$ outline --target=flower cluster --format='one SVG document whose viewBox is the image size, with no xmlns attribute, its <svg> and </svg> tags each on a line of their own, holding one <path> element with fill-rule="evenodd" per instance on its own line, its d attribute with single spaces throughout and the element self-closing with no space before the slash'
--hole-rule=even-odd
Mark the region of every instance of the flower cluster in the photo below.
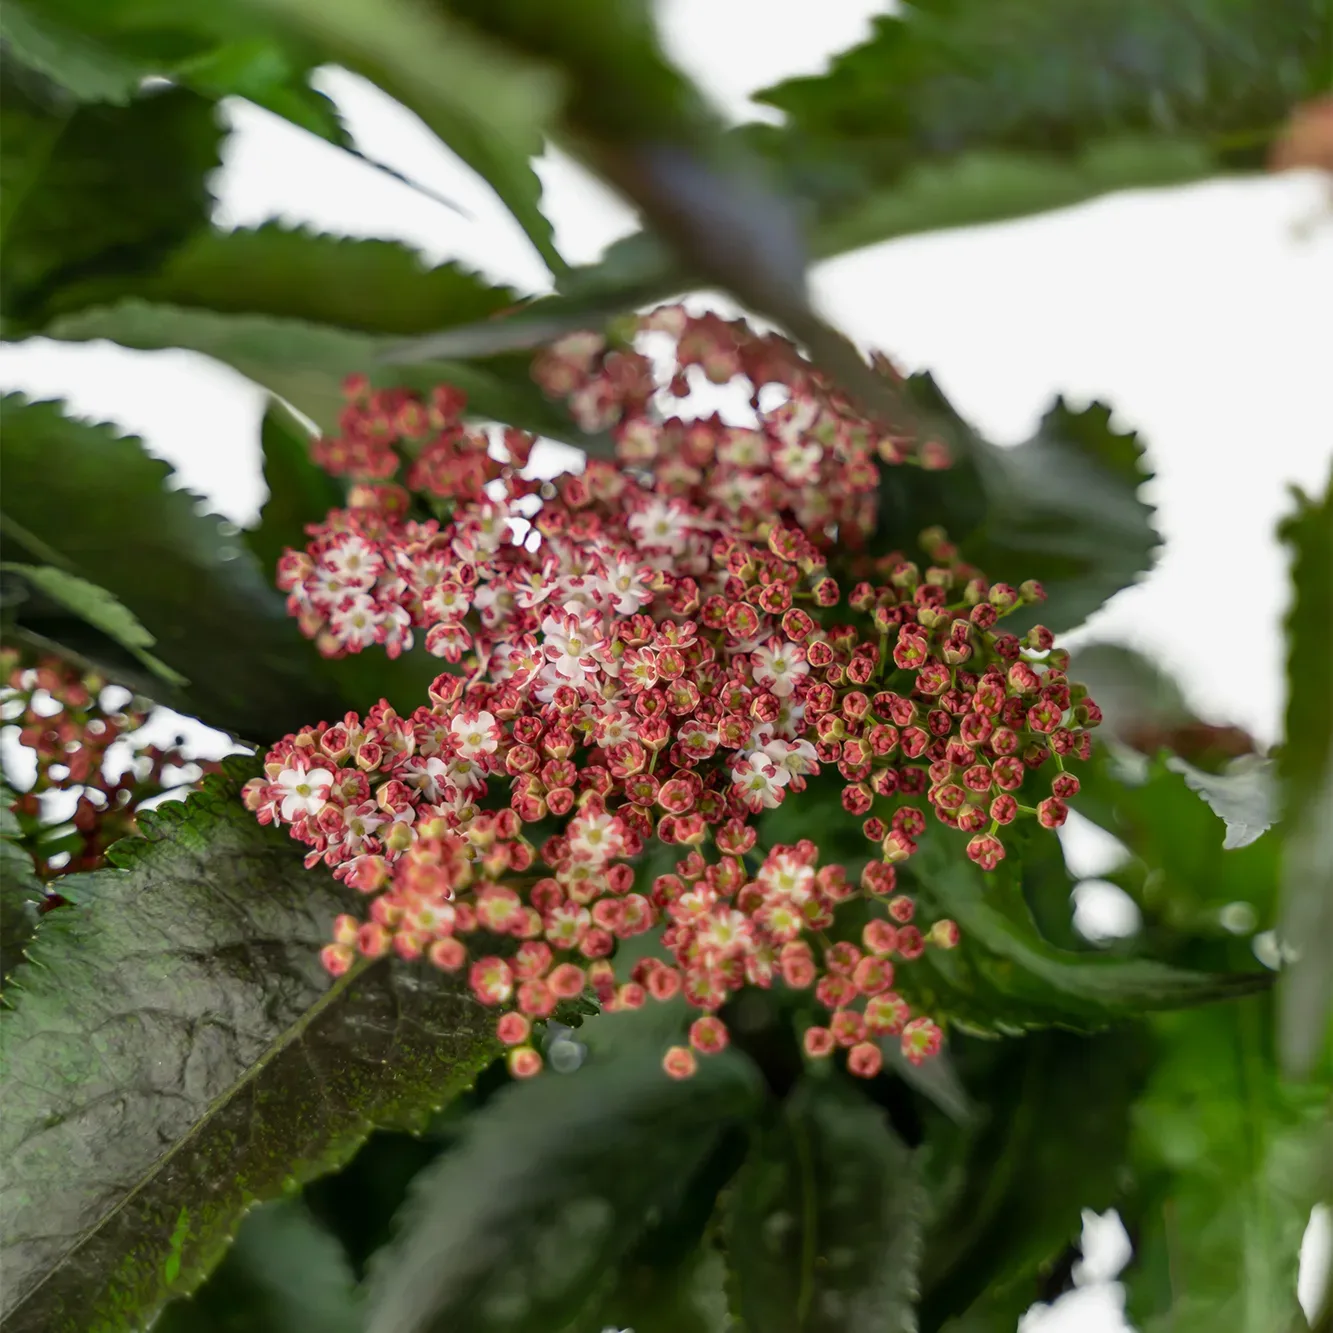
<svg viewBox="0 0 1333 1333">
<path fill-rule="evenodd" d="M 173 746 L 138 745 L 134 734 L 147 721 L 148 707 L 130 697 L 121 705 L 113 704 L 101 677 L 83 673 L 52 657 L 24 669 L 11 654 L 5 673 L 8 685 L 0 690 L 0 723 L 18 728 L 18 741 L 35 756 L 35 781 L 15 799 L 12 808 L 29 835 L 24 840 L 43 879 L 99 867 L 111 842 L 136 831 L 135 815 L 142 802 L 183 784 L 180 776 L 170 777 L 168 769 L 186 769 L 191 763 Z M 78 793 L 72 814 L 51 826 L 43 810 L 43 796 L 70 791 Z M 131 751 L 109 773 L 108 751 L 116 744 Z"/>
<path fill-rule="evenodd" d="M 589 428 L 613 431 L 621 467 L 591 460 L 583 473 L 543 485 L 521 476 L 533 440 L 513 430 L 497 440 L 462 423 L 462 396 L 443 388 L 428 399 L 354 384 L 339 438 L 319 443 L 319 460 L 352 480 L 348 506 L 312 528 L 307 549 L 285 553 L 278 578 L 303 629 L 331 656 L 381 644 L 392 656 L 423 636 L 425 649 L 451 665 L 410 718 L 385 705 L 282 739 L 245 797 L 262 821 L 288 823 L 309 857 L 373 897 L 367 922 L 341 918 L 323 960 L 334 973 L 391 950 L 467 974 L 474 995 L 505 1010 L 499 1028 L 517 1074 L 538 1068 L 530 1025 L 588 986 L 612 1008 L 680 994 L 704 1013 L 690 1031 L 692 1049 L 708 1053 L 727 1041 L 716 1013 L 740 985 L 809 987 L 831 1018 L 806 1034 L 812 1056 L 846 1046 L 854 1073 L 878 1072 L 877 1037 L 898 1034 L 908 1058 L 921 1059 L 938 1046 L 939 1030 L 893 991 L 894 965 L 957 939 L 950 922 L 920 934 L 894 868 L 915 850 L 928 813 L 972 835 L 967 854 L 988 870 L 1005 854 L 998 832 L 1022 813 L 1056 827 L 1078 785 L 1065 762 L 1087 756 L 1098 710 L 1066 677 L 1047 630 L 1016 637 L 997 628 L 1005 614 L 1044 595 L 1037 585 L 988 584 L 938 532 L 924 534 L 925 569 L 896 552 L 875 558 L 855 554 L 874 522 L 880 464 L 942 465 L 941 453 L 881 433 L 827 387 L 787 342 L 669 307 L 647 318 L 646 330 L 675 338 L 677 365 L 666 392 L 683 392 L 691 365 L 716 383 L 742 375 L 752 388 L 753 427 L 660 414 L 651 363 L 632 347 L 581 334 L 543 352 L 534 373 Z M 879 853 L 854 884 L 838 866 L 819 867 L 813 845 L 756 849 L 756 820 L 825 771 L 839 775 L 843 802 Z M 611 958 L 619 941 L 660 926 L 664 951 L 618 981 Z M 653 840 L 684 849 L 675 870 L 636 892 L 633 863 Z M 854 897 L 872 904 L 862 943 L 827 943 L 838 905 Z M 691 1072 L 690 1047 L 668 1054 L 669 1073 Z"/>
</svg>

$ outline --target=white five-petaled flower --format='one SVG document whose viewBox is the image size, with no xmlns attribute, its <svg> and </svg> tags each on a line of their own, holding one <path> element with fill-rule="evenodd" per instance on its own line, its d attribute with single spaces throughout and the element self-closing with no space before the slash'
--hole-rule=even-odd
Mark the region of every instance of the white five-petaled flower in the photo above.
<svg viewBox="0 0 1333 1333">
<path fill-rule="evenodd" d="M 792 695 L 800 680 L 810 671 L 799 645 L 774 639 L 756 648 L 753 653 L 753 672 L 756 682 L 764 686 L 780 699 Z"/>
<path fill-rule="evenodd" d="M 664 548 L 673 553 L 679 553 L 684 550 L 688 531 L 692 525 L 690 516 L 684 507 L 675 502 L 655 498 L 628 518 L 628 525 L 635 535 L 640 547 L 653 548 Z"/>
<path fill-rule="evenodd" d="M 495 717 L 488 711 L 459 713 L 450 721 L 450 728 L 455 738 L 458 757 L 470 760 L 481 754 L 492 754 L 498 746 L 499 732 Z"/>
<path fill-rule="evenodd" d="M 791 774 L 787 769 L 777 767 L 768 755 L 760 750 L 745 755 L 732 771 L 733 780 L 751 809 L 774 808 L 782 801 L 781 790 L 790 780 Z"/>
<path fill-rule="evenodd" d="M 779 738 L 774 738 L 763 745 L 762 750 L 779 770 L 785 771 L 792 776 L 800 776 L 817 773 L 820 766 L 814 744 L 805 740 L 794 742 Z"/>
<path fill-rule="evenodd" d="M 333 773 L 323 768 L 308 770 L 290 766 L 278 774 L 276 784 L 282 791 L 281 816 L 284 820 L 293 821 L 299 814 L 316 815 L 326 805 L 328 792 L 333 782 Z"/>
</svg>

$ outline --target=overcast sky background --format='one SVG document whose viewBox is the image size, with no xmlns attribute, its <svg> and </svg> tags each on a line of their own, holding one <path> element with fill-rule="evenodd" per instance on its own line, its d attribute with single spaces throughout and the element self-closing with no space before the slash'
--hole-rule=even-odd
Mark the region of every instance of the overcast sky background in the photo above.
<svg viewBox="0 0 1333 1333">
<path fill-rule="evenodd" d="M 1143 432 L 1156 478 L 1147 487 L 1166 545 L 1152 574 L 1111 601 L 1078 636 L 1138 646 L 1176 676 L 1195 709 L 1210 720 L 1240 724 L 1268 744 L 1280 737 L 1283 701 L 1281 621 L 1288 599 L 1286 556 L 1272 536 L 1293 484 L 1321 488 L 1333 456 L 1333 330 L 1333 200 L 1324 181 L 1303 174 L 1123 195 L 1035 219 L 887 243 L 818 266 L 813 285 L 827 314 L 864 345 L 882 348 L 910 370 L 929 368 L 962 412 L 1000 443 L 1023 439 L 1058 392 L 1080 405 L 1096 397 L 1114 406 L 1119 425 Z M 490 191 L 416 122 L 359 79 L 331 70 L 320 83 L 337 101 L 362 148 L 463 206 L 468 217 L 453 212 L 260 110 L 240 103 L 216 188 L 223 225 L 254 225 L 274 217 L 333 233 L 403 239 L 432 261 L 458 260 L 525 292 L 549 290 L 550 278 L 534 251 Z M 263 499 L 257 430 L 265 395 L 241 376 L 191 353 L 135 353 L 103 344 L 66 346 L 36 341 L 0 349 L 0 388 L 66 399 L 72 410 L 142 435 L 150 451 L 174 463 L 180 480 L 238 523 L 252 522 Z M 659 6 L 668 50 L 735 120 L 776 114 L 749 101 L 750 92 L 786 77 L 823 70 L 830 55 L 863 40 L 880 5 L 869 0 L 667 0 Z M 538 164 L 559 248 L 573 262 L 587 262 L 637 225 L 633 212 L 564 157 L 551 152 Z M 1025 1318 L 1022 1333 L 1114 1333 L 1125 1328 L 1113 1276 L 1129 1255 L 1122 1229 L 1092 1217 L 1085 1285 L 1055 1308 Z M 1095 848 L 1081 873 L 1097 874 Z"/>
</svg>

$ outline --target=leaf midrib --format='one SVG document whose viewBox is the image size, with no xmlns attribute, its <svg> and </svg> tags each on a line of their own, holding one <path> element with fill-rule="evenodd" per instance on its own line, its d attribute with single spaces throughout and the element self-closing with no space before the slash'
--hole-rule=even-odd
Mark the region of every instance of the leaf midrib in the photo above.
<svg viewBox="0 0 1333 1333">
<path fill-rule="evenodd" d="M 260 1056 L 229 1086 L 210 1102 L 191 1128 L 149 1166 L 141 1176 L 107 1212 L 83 1230 L 34 1283 L 22 1292 L 12 1308 L 14 1314 L 59 1273 L 68 1260 L 146 1189 L 179 1152 L 192 1143 L 218 1112 L 265 1070 L 275 1057 L 300 1038 L 316 1019 L 347 991 L 351 984 L 382 960 L 362 960 L 341 977 L 293 1023 L 274 1039 Z"/>
</svg>

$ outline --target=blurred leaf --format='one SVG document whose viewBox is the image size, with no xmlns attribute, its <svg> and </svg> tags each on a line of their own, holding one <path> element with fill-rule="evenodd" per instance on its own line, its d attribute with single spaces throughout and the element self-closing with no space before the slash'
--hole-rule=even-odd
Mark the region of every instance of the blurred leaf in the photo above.
<svg viewBox="0 0 1333 1333">
<path fill-rule="evenodd" d="M 8 0 L 0 10 L 0 35 L 12 60 L 46 77 L 80 100 L 124 104 L 133 98 L 146 71 L 139 63 L 106 48 L 89 35 L 61 25 L 32 0 Z"/>
<path fill-rule="evenodd" d="M 1323 0 L 1093 0 L 1074 6 L 1059 0 L 915 0 L 875 19 L 872 39 L 835 59 L 826 74 L 791 80 L 755 95 L 786 114 L 782 126 L 746 126 L 740 133 L 777 163 L 811 205 L 819 253 L 834 253 L 915 231 L 990 221 L 1068 205 L 1110 190 L 1168 185 L 1259 164 L 1291 106 L 1325 84 L 1333 20 Z"/>
<path fill-rule="evenodd" d="M 550 225 L 539 211 L 540 183 L 528 160 L 542 151 L 541 130 L 557 92 L 547 71 L 517 63 L 509 53 L 481 40 L 437 10 L 405 0 L 221 0 L 186 10 L 135 0 L 43 0 L 42 20 L 167 76 L 185 80 L 212 96 L 241 95 L 334 142 L 348 144 L 333 106 L 306 82 L 310 69 L 334 62 L 362 73 L 414 112 L 497 191 L 554 272 L 564 267 L 552 244 Z"/>
<path fill-rule="evenodd" d="M 170 685 L 180 687 L 189 684 L 185 678 L 147 652 L 157 642 L 131 612 L 110 594 L 95 584 L 53 566 L 38 566 L 0 561 L 0 569 L 20 574 L 55 601 L 120 644 L 148 669 Z"/>
<path fill-rule="evenodd" d="M 558 124 L 564 145 L 639 208 L 655 232 L 685 264 L 708 281 L 722 283 L 754 311 L 784 318 L 809 316 L 805 277 L 805 251 L 794 212 L 785 198 L 770 187 L 743 143 L 723 137 L 721 120 L 696 88 L 665 57 L 655 31 L 653 7 L 642 0 L 587 0 L 579 6 L 552 7 L 546 0 L 442 0 L 442 6 L 493 38 L 562 73 L 565 91 Z"/>
<path fill-rule="evenodd" d="M 1164 749 L 1172 751 L 1191 771 L 1199 770 L 1199 777 L 1224 771 L 1232 761 L 1253 756 L 1258 748 L 1253 738 L 1238 726 L 1204 722 L 1193 713 L 1175 682 L 1163 670 L 1135 649 L 1112 643 L 1092 643 L 1073 651 L 1069 671 L 1070 679 L 1083 683 L 1104 713 L 1101 736 L 1112 739 L 1152 758 Z"/>
<path fill-rule="evenodd" d="M 674 1081 L 661 1068 L 661 1050 L 651 1041 L 636 1041 L 625 1053 L 596 1055 L 574 1074 L 546 1073 L 505 1090 L 465 1122 L 461 1144 L 418 1177 L 395 1244 L 384 1252 L 372 1271 L 368 1333 L 410 1333 L 465 1328 L 471 1333 L 545 1333 L 568 1326 L 583 1333 L 620 1266 L 655 1220 L 677 1209 L 695 1174 L 712 1155 L 724 1130 L 752 1116 L 760 1095 L 758 1073 L 746 1058 L 732 1051 L 702 1061 L 695 1079 Z"/>
<path fill-rule="evenodd" d="M 954 410 L 927 374 L 908 381 L 909 399 L 921 412 L 921 430 L 946 442 L 956 462 L 942 473 L 907 467 L 881 468 L 880 528 L 876 539 L 879 549 L 913 547 L 921 530 L 935 523 L 944 526 L 965 557 L 994 582 L 1041 581 L 1047 593 L 1046 602 L 1021 608 L 1005 618 L 1004 627 L 1019 633 L 1040 622 L 1058 633 L 1078 626 L 1111 597 L 1149 569 L 1158 541 L 1151 508 L 1137 497 L 1138 488 L 1147 478 L 1142 444 L 1135 434 L 1112 430 L 1110 409 L 1098 403 L 1076 412 L 1058 398 L 1027 442 L 1002 449 L 982 440 Z"/>
<path fill-rule="evenodd" d="M 873 38 L 836 58 L 827 74 L 791 80 L 755 95 L 784 112 L 783 125 L 745 124 L 730 134 L 764 159 L 803 213 L 811 255 L 822 259 L 890 238 L 950 227 L 977 225 L 1064 207 L 1117 190 L 1175 185 L 1261 164 L 1293 104 L 1325 85 L 1333 19 L 1321 0 L 1097 0 L 1081 7 L 1053 0 L 917 0 L 876 18 Z M 543 318 L 568 317 L 568 327 L 583 326 L 706 283 L 645 231 L 614 243 L 597 263 L 573 268 L 559 281 L 560 297 L 541 302 Z"/>
<path fill-rule="evenodd" d="M 394 242 L 345 239 L 267 224 L 255 230 L 201 232 L 175 252 L 153 273 L 130 282 L 105 280 L 66 286 L 58 300 L 66 312 L 42 331 L 49 336 L 76 341 L 104 338 L 144 350 L 184 347 L 215 357 L 278 394 L 327 431 L 335 431 L 344 400 L 341 383 L 349 373 L 368 373 L 380 384 L 406 383 L 420 388 L 447 381 L 465 390 L 475 413 L 578 444 L 592 452 L 609 453 L 609 440 L 582 435 L 562 409 L 548 400 L 531 380 L 527 355 L 492 358 L 481 362 L 436 362 L 398 369 L 375 368 L 383 352 L 406 334 L 481 319 L 512 304 L 514 294 L 452 264 L 427 268 L 412 249 Z"/>
<path fill-rule="evenodd" d="M 415 250 L 399 242 L 341 237 L 271 221 L 255 228 L 200 230 L 169 255 L 153 272 L 119 280 L 66 286 L 52 307 L 56 314 L 127 297 L 226 314 L 261 313 L 367 333 L 406 333 L 485 318 L 514 304 L 516 294 L 454 264 L 427 265 Z"/>
<path fill-rule="evenodd" d="M 967 1032 L 1018 1034 L 1029 1028 L 1051 1025 L 1086 1031 L 1150 1010 L 1186 1007 L 1244 994 L 1271 985 L 1272 974 L 1262 971 L 1215 974 L 1190 971 L 1143 958 L 1116 957 L 1062 950 L 1046 942 L 1037 932 L 1021 889 L 1022 867 L 1013 855 L 991 874 L 984 874 L 964 856 L 961 837 L 933 827 L 905 868 L 920 889 L 921 908 L 927 921 L 943 915 L 957 921 L 962 940 L 953 950 L 932 949 L 899 974 L 899 988 L 929 1014 L 948 1019 Z"/>
<path fill-rule="evenodd" d="M 238 801 L 240 782 L 258 769 L 254 761 L 233 761 L 198 794 L 139 816 L 145 836 L 115 843 L 106 870 L 62 878 L 60 891 L 72 903 L 45 918 L 28 960 L 15 971 L 5 993 L 0 1149 L 6 1162 L 4 1312 L 9 1333 L 80 1333 L 149 1319 L 168 1297 L 190 1292 L 218 1260 L 246 1208 L 344 1162 L 376 1123 L 412 1127 L 472 1080 L 494 1052 L 490 1020 L 463 987 L 431 970 L 379 962 L 331 982 L 316 956 L 349 892 L 302 864 L 302 849 L 274 827 L 262 828 Z"/>
<path fill-rule="evenodd" d="M 323 93 L 310 86 L 311 64 L 274 42 L 258 36 L 220 45 L 179 62 L 171 71 L 172 77 L 206 96 L 218 99 L 238 95 L 328 142 L 344 148 L 352 146 L 334 103 Z"/>
<path fill-rule="evenodd" d="M 539 208 L 541 185 L 529 161 L 544 148 L 542 132 L 558 95 L 558 84 L 549 70 L 534 62 L 518 61 L 509 50 L 480 38 L 435 5 L 418 5 L 406 0 L 230 0 L 219 9 L 251 16 L 318 51 L 321 63 L 332 61 L 362 74 L 421 117 L 430 128 L 496 191 L 553 272 L 560 273 L 566 267 L 553 242 L 551 226 Z"/>
<path fill-rule="evenodd" d="M 1112 877 L 1130 890 L 1150 919 L 1186 935 L 1221 933 L 1220 912 L 1231 904 L 1249 904 L 1253 918 L 1246 934 L 1272 928 L 1276 920 L 1279 844 L 1274 834 L 1241 845 L 1231 838 L 1219 818 L 1189 787 L 1169 758 L 1145 764 L 1136 780 L 1128 772 L 1115 773 L 1103 755 L 1081 769 L 1082 791 L 1070 804 L 1127 845 L 1137 864 Z"/>
<path fill-rule="evenodd" d="M 1197 720 L 1176 683 L 1163 669 L 1136 650 L 1119 644 L 1098 642 L 1080 647 L 1072 652 L 1069 670 L 1070 679 L 1084 684 L 1103 712 L 1103 735 L 1110 734 L 1130 745 L 1129 734 L 1149 726 L 1165 729 Z"/>
<path fill-rule="evenodd" d="M 0 185 L 5 199 L 0 209 L 0 279 L 6 335 L 41 324 L 49 298 L 69 281 L 126 280 L 151 270 L 173 246 L 207 222 L 211 205 L 206 179 L 219 164 L 220 131 L 212 104 L 193 93 L 176 88 L 152 92 L 124 107 L 80 104 L 34 72 L 7 67 L 0 89 Z"/>
<path fill-rule="evenodd" d="M 13 59 L 54 81 L 80 101 L 126 104 L 136 98 L 146 77 L 165 78 L 214 100 L 238 95 L 337 145 L 349 144 L 331 100 L 308 85 L 309 64 L 271 40 L 253 36 L 217 43 L 205 34 L 189 35 L 179 26 L 154 34 L 141 7 L 123 2 L 91 6 L 79 0 L 44 0 L 40 6 L 28 0 L 8 0 L 0 17 L 0 32 Z"/>
<path fill-rule="evenodd" d="M 1123 1027 L 1091 1039 L 1058 1032 L 1033 1033 L 1014 1043 L 954 1042 L 961 1071 L 976 1113 L 964 1130 L 928 1125 L 926 1140 L 932 1206 L 922 1267 L 921 1331 L 931 1333 L 979 1307 L 989 1313 L 995 1329 L 1012 1330 L 1028 1307 L 1042 1296 L 1042 1283 L 1058 1259 L 1078 1240 L 1082 1208 L 1104 1209 L 1116 1202 L 1130 1126 L 1130 1110 L 1151 1065 L 1152 1043 L 1143 1027 Z"/>
<path fill-rule="evenodd" d="M 46 897 L 31 858 L 22 845 L 22 829 L 11 807 L 16 795 L 6 786 L 0 785 L 0 987 L 22 959 L 38 924 L 38 907 Z"/>
<path fill-rule="evenodd" d="M 1333 692 L 1328 688 L 1333 679 L 1333 478 L 1320 501 L 1297 494 L 1297 511 L 1285 521 L 1280 535 L 1293 549 L 1293 600 L 1286 624 L 1288 652 L 1285 740 L 1278 759 L 1284 825 L 1282 934 L 1299 952 L 1280 985 L 1281 1056 L 1284 1069 L 1295 1076 L 1308 1070 L 1333 1029 L 1333 819 Z"/>
<path fill-rule="evenodd" d="M 342 485 L 312 461 L 310 450 L 313 439 L 303 423 L 279 400 L 271 399 L 265 412 L 261 434 L 264 480 L 269 492 L 256 526 L 243 532 L 245 543 L 261 563 L 270 582 L 275 578 L 278 562 L 285 549 L 302 549 L 308 541 L 307 525 L 324 521 L 330 510 L 346 504 Z"/>
<path fill-rule="evenodd" d="M 1162 1050 L 1147 1090 L 1135 1108 L 1132 1156 L 1137 1188 L 1121 1210 L 1135 1243 L 1135 1259 L 1124 1275 L 1130 1316 L 1143 1333 L 1283 1333 L 1306 1326 L 1296 1301 L 1297 1256 L 1311 1209 L 1333 1182 L 1333 1125 L 1328 1114 L 1333 1087 L 1326 1062 L 1314 1084 L 1284 1084 L 1277 1075 L 1270 997 L 1254 997 L 1234 1004 L 1156 1018 Z"/>
<path fill-rule="evenodd" d="M 727 1203 L 727 1238 L 733 1306 L 748 1333 L 853 1333 L 874 1328 L 878 1333 L 912 1333 L 921 1249 L 921 1218 L 926 1203 L 914 1154 L 897 1138 L 880 1109 L 842 1079 L 805 1080 L 788 1096 L 772 1126 L 761 1136 L 736 1181 Z"/>
<path fill-rule="evenodd" d="M 1173 756 L 1166 759 L 1166 766 L 1181 775 L 1189 788 L 1198 794 L 1227 827 L 1223 848 L 1229 850 L 1245 847 L 1257 840 L 1274 823 L 1277 796 L 1275 764 L 1273 760 L 1254 755 L 1236 758 L 1220 773 L 1206 773 Z"/>
<path fill-rule="evenodd" d="M 193 1297 L 171 1303 L 152 1327 L 154 1333 L 293 1333 L 359 1333 L 361 1322 L 355 1281 L 339 1244 L 317 1224 L 299 1200 L 284 1199 L 258 1207 L 246 1216 L 225 1258 Z"/>
<path fill-rule="evenodd" d="M 148 688 L 152 697 L 200 717 L 205 722 L 263 742 L 346 707 L 332 681 L 335 664 L 326 664 L 287 616 L 284 600 L 266 581 L 256 562 L 218 517 L 199 514 L 199 501 L 184 491 L 166 489 L 170 468 L 144 453 L 138 441 L 64 416 L 56 403 L 29 403 L 20 394 L 0 398 L 0 451 L 5 481 L 1 527 L 5 553 L 52 560 L 79 577 L 92 577 L 127 608 L 155 640 L 154 655 L 191 682 L 187 690 Z M 391 687 L 396 672 L 384 661 L 383 684 Z M 96 507 L 85 504 L 90 494 L 99 498 Z"/>
</svg>

